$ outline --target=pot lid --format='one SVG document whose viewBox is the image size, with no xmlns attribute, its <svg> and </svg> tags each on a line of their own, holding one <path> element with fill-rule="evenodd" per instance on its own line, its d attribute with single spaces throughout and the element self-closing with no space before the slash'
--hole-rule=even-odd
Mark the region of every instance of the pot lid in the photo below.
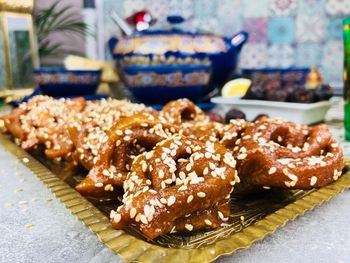
<svg viewBox="0 0 350 263">
<path fill-rule="evenodd" d="M 166 26 L 162 25 L 160 29 L 155 27 L 151 30 L 147 30 L 136 32 L 130 36 L 120 39 L 114 49 L 114 54 L 119 55 L 131 54 L 150 55 L 164 55 L 167 53 L 178 53 L 190 55 L 201 53 L 207 53 L 211 54 L 227 52 L 227 46 L 224 39 L 220 36 L 213 34 L 201 32 L 197 30 L 191 30 L 189 26 L 182 23 L 185 21 L 182 16 L 169 16 L 166 20 L 170 23 Z"/>
</svg>

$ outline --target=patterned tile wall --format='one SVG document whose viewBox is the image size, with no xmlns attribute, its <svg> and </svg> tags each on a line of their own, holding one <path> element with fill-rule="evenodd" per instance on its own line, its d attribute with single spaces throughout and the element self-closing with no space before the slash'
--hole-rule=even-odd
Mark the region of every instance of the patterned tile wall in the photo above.
<svg viewBox="0 0 350 263">
<path fill-rule="evenodd" d="M 164 21 L 167 15 L 180 14 L 189 20 L 189 24 L 196 27 L 224 35 L 230 36 L 242 28 L 250 33 L 250 39 L 243 49 L 240 61 L 240 67 L 274 67 L 307 66 L 318 65 L 326 81 L 334 83 L 342 83 L 343 48 L 342 41 L 342 21 L 345 17 L 350 15 L 350 0 L 216 0 L 104 0 L 105 42 L 112 36 L 120 33 L 109 17 L 110 10 L 116 10 L 123 18 L 141 9 L 147 9 L 160 21 Z"/>
</svg>

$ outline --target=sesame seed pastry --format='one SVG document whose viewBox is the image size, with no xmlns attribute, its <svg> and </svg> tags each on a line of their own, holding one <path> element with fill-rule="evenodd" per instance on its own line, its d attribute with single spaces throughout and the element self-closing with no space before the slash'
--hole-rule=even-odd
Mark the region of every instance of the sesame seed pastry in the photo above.
<svg viewBox="0 0 350 263">
<path fill-rule="evenodd" d="M 175 133 L 181 133 L 179 126 L 161 122 L 158 117 L 148 113 L 140 113 L 132 116 L 120 119 L 108 132 L 103 138 L 100 150 L 98 151 L 96 163 L 92 167 L 88 175 L 76 188 L 79 192 L 85 195 L 103 195 L 109 191 L 113 191 L 115 186 L 122 186 L 127 174 L 130 169 L 131 163 L 135 157 L 144 152 L 150 150 L 159 142 L 165 139 Z"/>
<path fill-rule="evenodd" d="M 205 113 L 198 107 L 194 103 L 187 99 L 180 99 L 168 102 L 159 113 L 161 118 L 163 118 L 166 122 L 180 125 L 184 125 L 198 122 L 209 121 L 209 117 L 207 117 Z"/>
<path fill-rule="evenodd" d="M 36 96 L 26 103 L 22 103 L 19 107 L 15 109 L 10 113 L 1 117 L 4 122 L 5 131 L 9 132 L 16 138 L 16 142 L 21 145 L 22 149 L 28 150 L 35 149 L 39 146 L 44 146 L 46 156 L 51 159 L 65 157 L 69 157 L 73 149 L 73 145 L 66 128 L 67 123 L 77 114 L 83 111 L 86 105 L 86 101 L 82 98 L 70 99 L 59 99 L 57 100 L 47 96 Z"/>
<path fill-rule="evenodd" d="M 160 142 L 150 151 L 142 154 L 135 158 L 130 171 L 124 183 L 123 205 L 111 213 L 112 226 L 117 229 L 121 229 L 130 224 L 134 224 L 147 238 L 152 239 L 162 234 L 177 231 L 175 221 L 202 210 L 212 209 L 219 204 L 230 199 L 230 195 L 233 190 L 233 185 L 239 181 L 235 167 L 236 163 L 231 153 L 227 151 L 225 147 L 217 143 L 213 143 L 209 141 L 205 143 L 198 140 L 179 135 L 175 135 Z M 200 224 L 183 226 L 189 231 L 197 230 L 204 225 L 208 226 L 218 226 L 217 222 L 214 223 L 203 215 Z M 225 219 L 221 211 L 217 211 L 218 217 L 223 224 Z"/>
<path fill-rule="evenodd" d="M 84 195 L 109 198 L 116 201 L 123 187 L 124 192 L 121 205 L 109 214 L 113 228 L 120 229 L 134 224 L 146 238 L 153 239 L 164 233 L 189 232 L 205 229 L 211 229 L 227 225 L 230 214 L 230 196 L 246 195 L 259 189 L 275 187 L 285 189 L 309 189 L 322 187 L 336 180 L 341 176 L 344 165 L 343 152 L 331 135 L 326 125 L 308 126 L 280 120 L 273 120 L 264 116 L 251 123 L 238 119 L 232 120 L 227 124 L 211 121 L 208 116 L 191 101 L 184 99 L 170 102 L 159 112 L 143 105 L 121 100 L 108 99 L 97 101 L 86 101 L 82 98 L 70 99 L 56 99 L 46 96 L 37 96 L 0 118 L 0 125 L 3 131 L 12 134 L 16 143 L 26 150 L 38 149 L 43 150 L 47 158 L 65 161 L 74 168 L 83 166 L 88 174 L 75 188 Z"/>
<path fill-rule="evenodd" d="M 309 189 L 322 187 L 338 179 L 341 174 L 344 167 L 344 163 L 343 152 L 331 135 L 326 125 L 323 124 L 311 127 L 280 120 L 264 119 L 247 127 L 241 138 L 236 141 L 236 145 L 233 150 L 237 165 L 238 172 L 242 182 L 241 187 L 247 185 L 261 187 L 276 187 L 290 189 Z"/>
<path fill-rule="evenodd" d="M 76 115 L 74 121 L 69 122 L 68 129 L 70 137 L 73 142 L 75 149 L 72 155 L 75 166 L 82 165 L 86 170 L 90 170 L 97 161 L 98 152 L 102 144 L 106 142 L 108 132 L 114 124 L 123 118 L 132 116 L 138 113 L 143 112 L 155 115 L 158 113 L 154 110 L 142 104 L 135 104 L 125 100 L 105 99 L 97 101 L 88 101 L 83 113 Z"/>
</svg>

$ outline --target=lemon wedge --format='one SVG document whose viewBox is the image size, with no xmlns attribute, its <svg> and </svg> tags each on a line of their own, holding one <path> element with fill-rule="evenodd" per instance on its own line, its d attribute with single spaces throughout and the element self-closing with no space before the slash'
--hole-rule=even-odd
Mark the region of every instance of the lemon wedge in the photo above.
<svg viewBox="0 0 350 263">
<path fill-rule="evenodd" d="M 222 96 L 226 97 L 235 96 L 244 96 L 246 92 L 251 84 L 251 80 L 243 78 L 237 78 L 239 79 L 235 79 L 228 82 L 224 85 L 221 92 Z"/>
</svg>

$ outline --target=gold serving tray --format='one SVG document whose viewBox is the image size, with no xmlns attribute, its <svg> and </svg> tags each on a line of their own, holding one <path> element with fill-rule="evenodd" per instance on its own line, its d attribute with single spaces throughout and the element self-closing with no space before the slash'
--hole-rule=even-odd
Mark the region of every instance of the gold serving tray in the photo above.
<svg viewBox="0 0 350 263">
<path fill-rule="evenodd" d="M 0 142 L 6 150 L 14 155 L 26 166 L 31 170 L 36 177 L 46 185 L 55 196 L 107 246 L 118 255 L 128 262 L 210 262 L 221 256 L 231 254 L 240 249 L 247 248 L 254 242 L 263 238 L 268 234 L 272 233 L 290 221 L 337 195 L 350 187 L 350 172 L 346 173 L 336 182 L 323 188 L 309 191 L 274 191 L 268 192 L 258 198 L 247 200 L 232 200 L 232 214 L 230 223 L 225 227 L 210 231 L 195 233 L 191 235 L 164 235 L 152 241 L 148 241 L 135 229 L 131 227 L 124 231 L 112 229 L 107 215 L 111 209 L 117 206 L 106 200 L 102 202 L 95 199 L 87 199 L 74 190 L 74 186 L 83 177 L 79 175 L 74 175 L 64 171 L 62 165 L 48 161 L 41 155 L 37 153 L 27 153 L 14 143 L 6 135 L 0 135 Z"/>
</svg>

